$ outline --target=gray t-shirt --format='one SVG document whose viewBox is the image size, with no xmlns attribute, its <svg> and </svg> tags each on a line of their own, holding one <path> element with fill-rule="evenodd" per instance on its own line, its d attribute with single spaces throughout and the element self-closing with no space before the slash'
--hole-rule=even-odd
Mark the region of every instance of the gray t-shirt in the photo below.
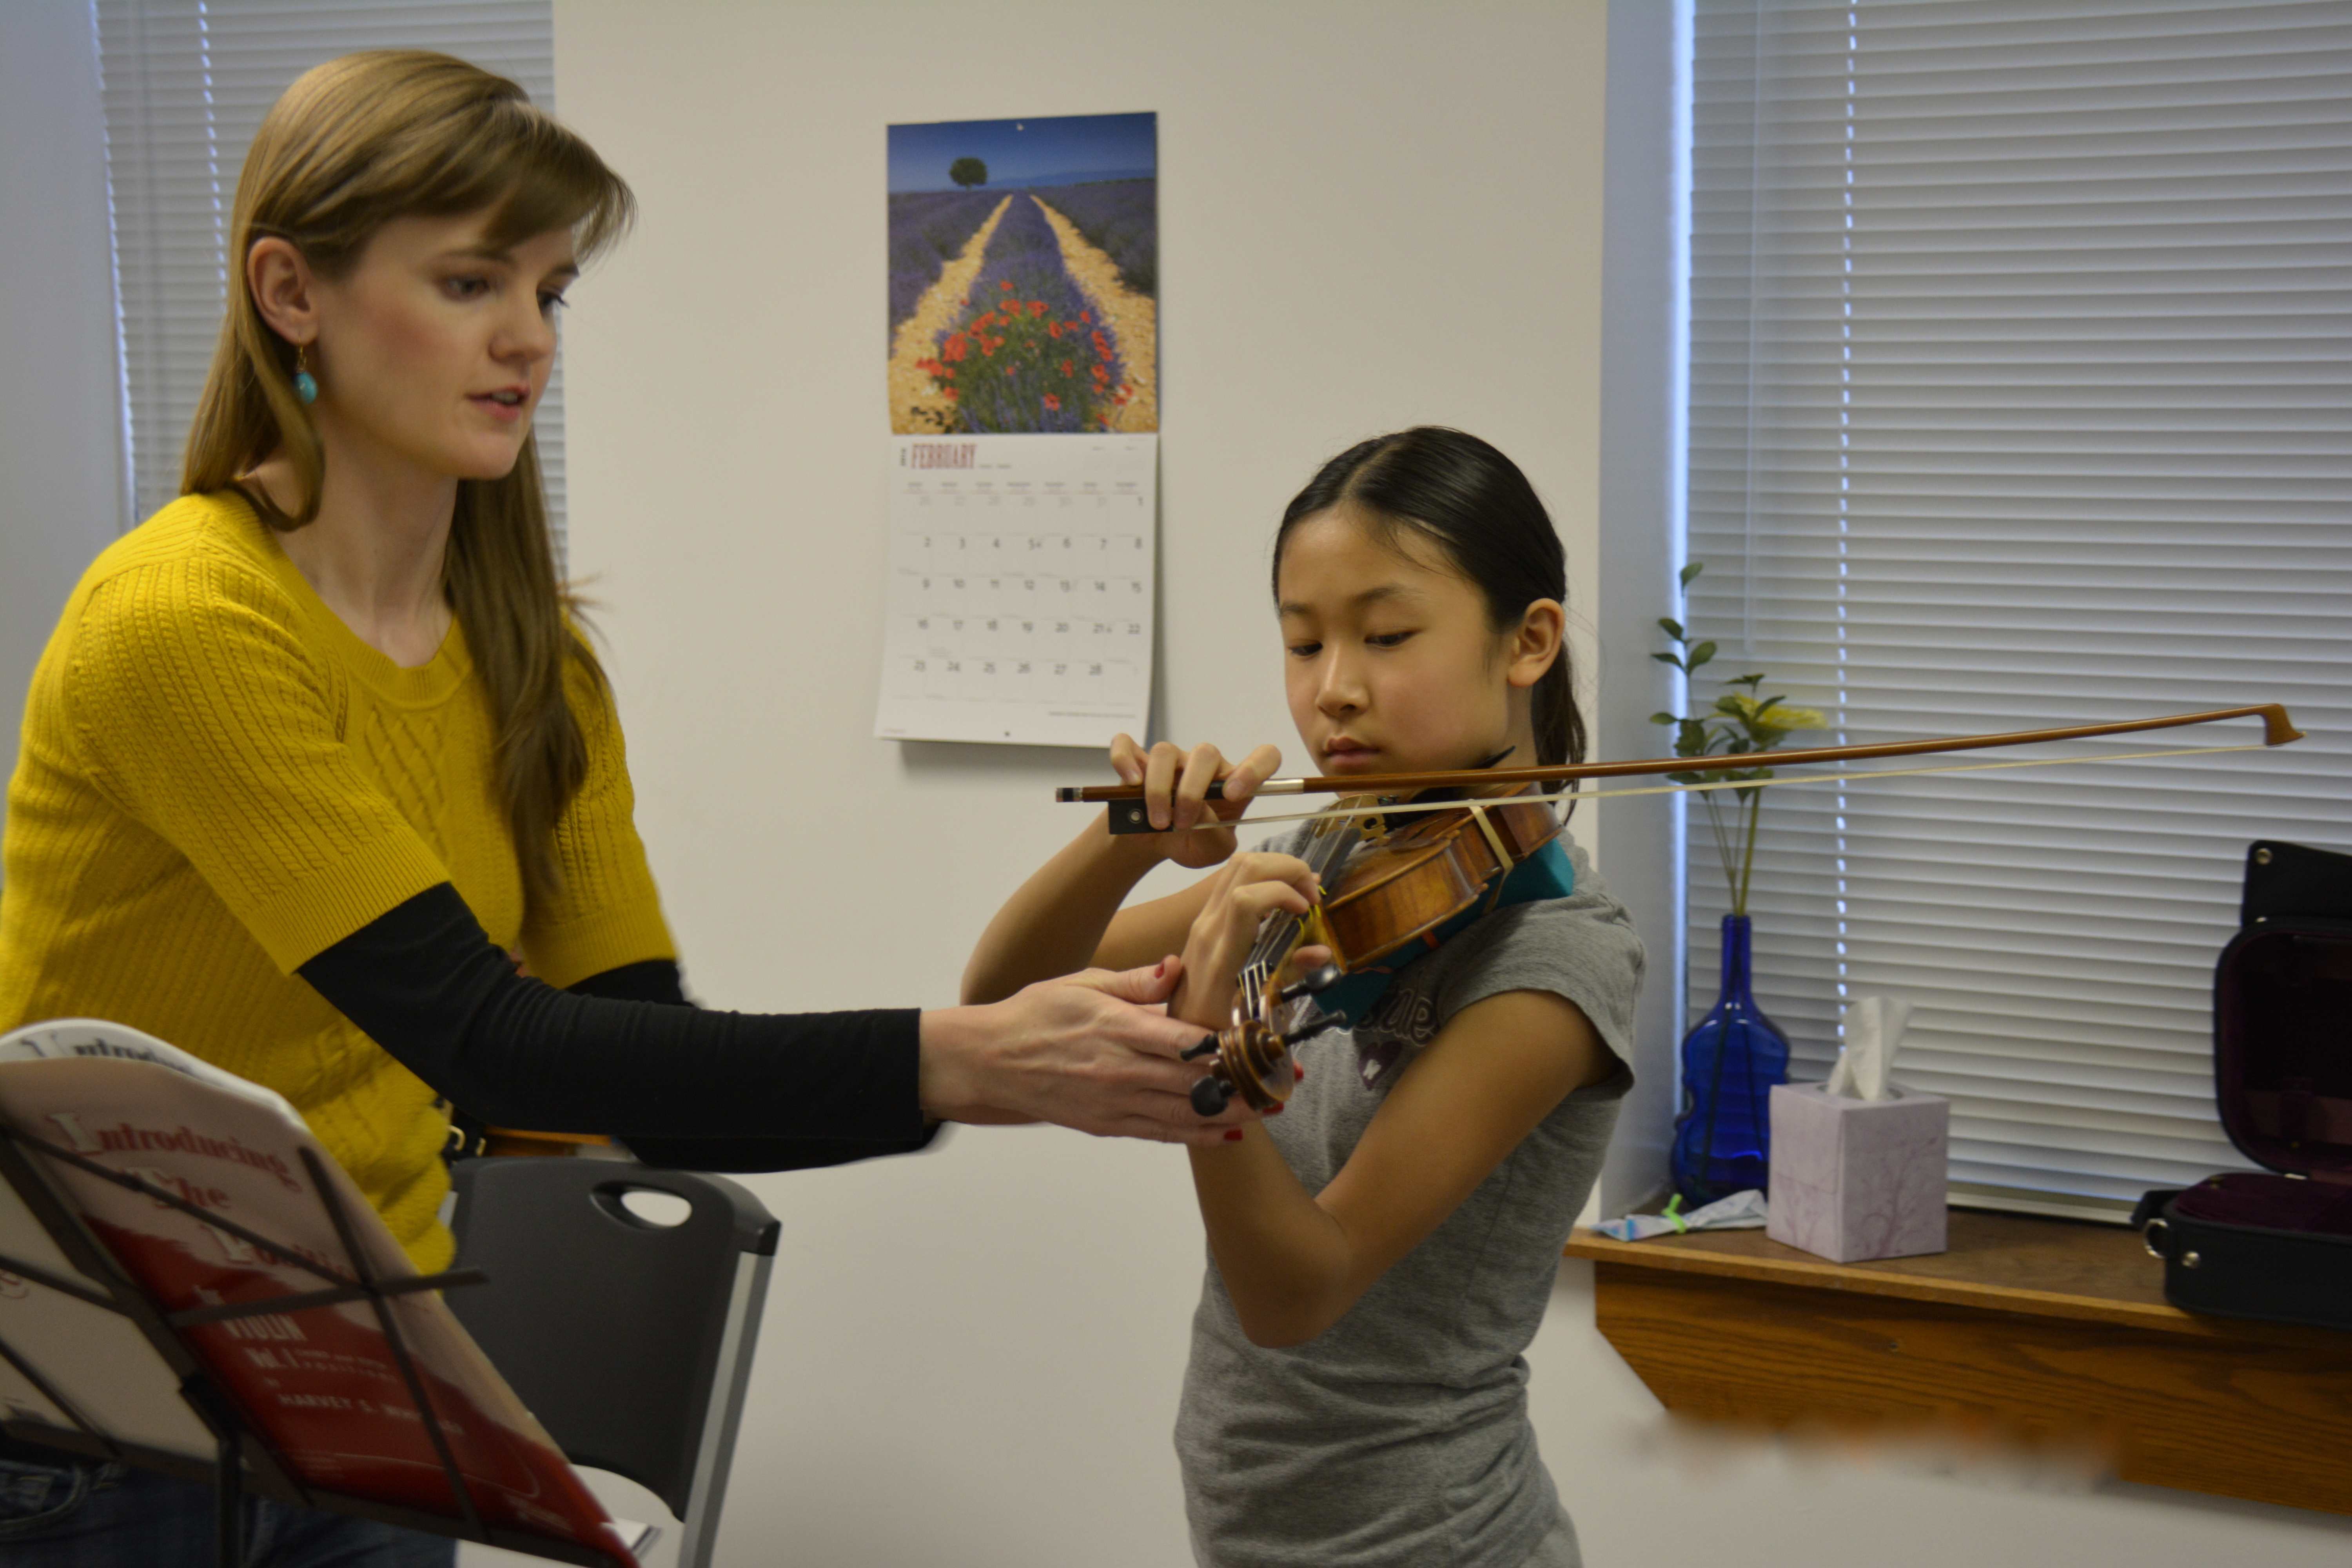
<svg viewBox="0 0 2352 1568">
<path fill-rule="evenodd" d="M 1622 1099 L 1630 1087 L 1631 1029 L 1644 958 L 1639 939 L 1578 847 L 1569 846 L 1576 878 L 1571 897 L 1506 907 L 1403 970 L 1356 1031 L 1329 1031 L 1298 1047 L 1307 1078 L 1267 1131 L 1307 1191 L 1318 1194 L 1339 1172 L 1410 1058 L 1457 1012 L 1487 996 L 1518 989 L 1552 992 L 1578 1005 L 1618 1058 L 1618 1071 L 1559 1105 L 1453 1214 L 1318 1338 L 1292 1349 L 1261 1349 L 1246 1340 L 1213 1258 L 1198 1310 L 1175 1436 L 1197 1560 L 1219 1568 L 1519 1568 L 1556 1521 L 1559 1504 L 1526 1415 L 1524 1351 L 1542 1320 L 1562 1248 L 1597 1175 Z M 1263 847 L 1294 853 L 1296 832 Z"/>
</svg>

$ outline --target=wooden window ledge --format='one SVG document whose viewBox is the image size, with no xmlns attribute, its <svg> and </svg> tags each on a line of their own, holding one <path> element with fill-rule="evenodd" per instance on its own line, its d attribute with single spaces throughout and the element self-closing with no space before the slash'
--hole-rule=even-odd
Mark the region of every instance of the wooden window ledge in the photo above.
<svg viewBox="0 0 2352 1568">
<path fill-rule="evenodd" d="M 1939 1429 L 2036 1446 L 2091 1447 L 2118 1479 L 2308 1509 L 2352 1514 L 2352 1333 L 2187 1314 L 2163 1300 L 2161 1264 L 2122 1227 L 1954 1209 L 1947 1253 L 1842 1266 L 1769 1240 L 1762 1230 L 1706 1232 L 1627 1244 L 1580 1228 L 1565 1251 L 1594 1263 L 1597 1327 L 1664 1405 L 1680 1415 L 1766 1426 Z"/>
</svg>

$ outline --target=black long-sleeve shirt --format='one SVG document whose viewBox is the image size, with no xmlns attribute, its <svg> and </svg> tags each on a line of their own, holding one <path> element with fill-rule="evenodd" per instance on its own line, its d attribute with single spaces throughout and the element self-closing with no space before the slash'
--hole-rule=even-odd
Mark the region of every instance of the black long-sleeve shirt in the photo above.
<svg viewBox="0 0 2352 1568">
<path fill-rule="evenodd" d="M 688 1002 L 674 962 L 625 964 L 562 991 L 522 974 L 488 936 L 454 887 L 445 883 L 415 896 L 302 964 L 297 973 L 386 1051 L 453 1104 L 490 1124 L 613 1133 L 648 1163 L 716 1171 L 782 1170 L 830 1164 L 924 1148 L 937 1130 L 923 1119 L 918 1090 L 919 1015 L 912 1008 L 765 1016 L 699 1009 Z"/>
</svg>

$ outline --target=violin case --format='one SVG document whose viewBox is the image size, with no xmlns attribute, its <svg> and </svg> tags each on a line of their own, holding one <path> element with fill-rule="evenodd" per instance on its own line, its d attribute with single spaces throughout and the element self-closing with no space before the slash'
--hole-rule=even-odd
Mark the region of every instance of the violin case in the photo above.
<svg viewBox="0 0 2352 1568">
<path fill-rule="evenodd" d="M 2267 1171 L 2218 1173 L 2189 1188 L 2149 1191 L 2133 1215 L 2149 1251 L 2164 1260 L 2166 1299 L 2185 1310 L 2352 1330 L 2352 856 L 2278 842 L 2257 842 L 2249 847 L 2239 930 L 2218 960 L 2213 997 L 2215 1083 L 2220 1119 L 2235 1147 Z"/>
</svg>

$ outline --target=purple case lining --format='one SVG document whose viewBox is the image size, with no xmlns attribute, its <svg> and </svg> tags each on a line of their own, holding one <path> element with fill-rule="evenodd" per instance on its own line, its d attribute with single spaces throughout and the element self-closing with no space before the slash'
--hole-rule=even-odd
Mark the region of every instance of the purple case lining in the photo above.
<svg viewBox="0 0 2352 1568">
<path fill-rule="evenodd" d="M 2352 927 L 2315 923 L 2263 925 L 2246 929 L 2230 944 L 2218 969 L 2214 999 L 2216 1097 L 2220 1119 L 2234 1144 L 2251 1159 L 2273 1170 L 2305 1173 L 2323 1179 L 2308 1184 L 2248 1174 L 2215 1179 L 2230 1183 L 2277 1183 L 2281 1187 L 2330 1189 L 2352 1181 Z M 2316 1201 L 2281 1193 L 2278 1202 L 2290 1205 Z M 2214 1184 L 2189 1190 L 2200 1194 Z"/>
<path fill-rule="evenodd" d="M 2352 1184 L 2296 1178 L 2263 1173 L 2235 1173 L 2213 1176 L 2180 1193 L 2171 1204 L 2174 1217 L 2309 1234 L 2352 1236 Z"/>
</svg>

